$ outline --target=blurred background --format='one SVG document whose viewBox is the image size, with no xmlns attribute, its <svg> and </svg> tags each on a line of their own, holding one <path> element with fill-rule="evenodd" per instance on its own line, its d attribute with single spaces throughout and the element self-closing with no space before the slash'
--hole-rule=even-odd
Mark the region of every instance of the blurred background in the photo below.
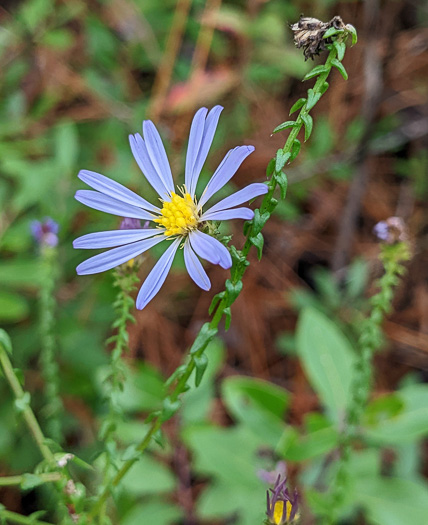
<svg viewBox="0 0 428 525">
<path fill-rule="evenodd" d="M 162 135 L 177 182 L 182 180 L 188 132 L 193 114 L 200 106 L 225 106 L 203 176 L 207 180 L 227 151 L 236 145 L 252 144 L 257 148 L 233 178 L 234 189 L 265 180 L 266 165 L 285 141 L 286 133 L 271 134 L 313 82 L 300 80 L 322 57 L 308 62 L 294 46 L 290 27 L 302 14 L 328 21 L 336 14 L 356 27 L 360 42 L 346 53 L 347 82 L 334 70 L 328 91 L 315 109 L 313 135 L 287 172 L 290 184 L 286 200 L 280 203 L 264 231 L 265 245 L 261 263 L 252 252 L 241 295 L 232 308 L 232 327 L 209 347 L 209 372 L 198 392 L 189 391 L 181 416 L 166 424 L 164 449 L 155 448 L 129 473 L 119 498 L 117 524 L 257 524 L 263 520 L 266 484 L 259 469 L 274 470 L 278 460 L 286 460 L 291 483 L 302 492 L 302 524 L 316 523 L 316 504 L 304 493 L 312 488 L 327 489 L 323 475 L 330 448 L 278 447 L 278 439 L 286 428 L 306 438 L 326 425 L 320 401 L 296 342 L 295 331 L 301 309 L 309 305 L 336 324 L 353 345 L 358 324 L 382 270 L 372 229 L 377 222 L 395 214 L 403 218 L 409 230 L 414 255 L 394 303 L 395 310 L 384 325 L 384 349 L 376 355 L 374 399 L 399 399 L 401 389 L 420 388 L 412 398 L 408 425 L 378 433 L 375 446 L 366 450 L 355 471 L 363 470 L 344 515 L 343 523 L 424 524 L 428 511 L 426 497 L 428 410 L 427 372 L 428 360 L 428 150 L 428 3 L 415 0 L 321 1 L 281 0 L 5 0 L 0 8 L 0 323 L 13 338 L 15 366 L 22 368 L 36 410 L 41 407 L 37 299 L 40 282 L 38 252 L 30 233 L 30 221 L 49 216 L 60 224 L 59 260 L 61 271 L 57 289 L 56 341 L 64 406 L 65 448 L 89 461 L 96 449 L 97 417 L 103 412 L 101 376 L 108 359 L 115 292 L 111 273 L 77 278 L 74 267 L 89 255 L 71 248 L 73 239 L 86 233 L 117 228 L 120 219 L 85 207 L 73 199 L 76 190 L 83 187 L 76 174 L 83 168 L 103 173 L 153 201 L 154 196 L 134 161 L 128 143 L 128 134 L 140 131 L 142 119 L 152 118 Z M 207 315 L 212 296 L 222 290 L 228 273 L 216 266 L 207 267 L 213 291 L 201 292 L 189 278 L 179 257 L 164 287 L 143 312 L 136 312 L 137 323 L 130 327 L 129 382 L 122 401 L 129 418 L 119 429 L 123 444 L 135 442 L 141 434 L 144 415 L 160 403 L 163 379 L 177 367 Z M 8 386 L 0 380 L 0 474 L 27 472 L 40 460 L 21 420 L 17 420 Z M 12 510 L 26 514 L 46 505 L 45 491 L 0 489 L 0 501 Z M 397 505 L 397 492 L 387 490 L 385 500 L 370 501 L 367 480 L 377 475 L 373 469 L 411 483 L 397 491 L 408 498 L 410 508 Z M 379 411 L 374 403 L 369 421 L 379 429 L 401 415 L 392 401 Z M 146 258 L 140 271 L 143 280 L 160 254 L 155 249 Z M 233 244 L 242 245 L 241 223 L 232 224 Z M 403 519 L 402 510 L 420 509 L 419 518 Z"/>
</svg>

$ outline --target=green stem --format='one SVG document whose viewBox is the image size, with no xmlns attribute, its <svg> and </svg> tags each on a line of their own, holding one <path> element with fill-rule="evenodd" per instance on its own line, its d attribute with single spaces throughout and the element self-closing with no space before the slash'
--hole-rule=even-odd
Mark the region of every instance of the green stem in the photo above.
<svg viewBox="0 0 428 525">
<path fill-rule="evenodd" d="M 4 345 L 0 341 L 0 362 L 6 378 L 9 383 L 17 401 L 22 403 L 22 413 L 29 429 L 42 455 L 48 463 L 55 464 L 55 459 L 53 454 L 50 449 L 46 444 L 46 439 L 34 414 L 28 402 L 29 394 L 24 392 L 16 376 Z"/>
<path fill-rule="evenodd" d="M 33 518 L 30 516 L 24 516 L 14 512 L 6 510 L 0 510 L 0 518 L 5 519 L 7 523 L 15 523 L 25 525 L 52 525 L 50 523 Z"/>
<path fill-rule="evenodd" d="M 372 307 L 369 317 L 360 324 L 360 336 L 358 340 L 358 344 L 360 351 L 355 367 L 354 379 L 351 388 L 351 403 L 348 409 L 346 420 L 347 424 L 341 436 L 341 455 L 335 476 L 330 486 L 330 496 L 331 500 L 328 514 L 324 517 L 323 524 L 330 525 L 337 523 L 337 513 L 343 501 L 349 479 L 349 463 L 352 451 L 352 444 L 359 435 L 359 425 L 370 394 L 373 368 L 372 363 L 373 355 L 381 344 L 381 326 L 386 314 L 391 310 L 391 306 L 394 295 L 394 290 L 399 283 L 399 277 L 404 273 L 405 269 L 402 263 L 410 259 L 410 251 L 406 243 L 399 243 L 395 245 L 382 245 L 380 257 L 384 266 L 385 272 L 379 283 L 380 290 L 371 300 Z"/>
<path fill-rule="evenodd" d="M 22 474 L 24 475 L 6 476 L 0 477 L 0 486 L 6 486 L 21 485 L 27 481 L 27 476 L 33 476 L 33 474 Z M 60 481 L 63 477 L 62 473 L 56 472 L 50 473 L 42 473 L 36 475 L 39 480 L 44 483 L 55 482 Z"/>
<path fill-rule="evenodd" d="M 42 375 L 44 379 L 45 387 L 46 404 L 43 410 L 43 414 L 46 419 L 46 427 L 47 433 L 52 439 L 58 443 L 62 442 L 61 427 L 59 416 L 62 410 L 63 406 L 59 393 L 59 369 L 58 364 L 55 358 L 55 338 L 54 334 L 56 301 L 54 296 L 55 284 L 58 272 L 57 257 L 57 252 L 56 248 L 49 246 L 43 246 L 41 254 L 42 273 L 43 279 L 40 294 L 40 315 L 41 349 L 40 360 Z"/>
</svg>

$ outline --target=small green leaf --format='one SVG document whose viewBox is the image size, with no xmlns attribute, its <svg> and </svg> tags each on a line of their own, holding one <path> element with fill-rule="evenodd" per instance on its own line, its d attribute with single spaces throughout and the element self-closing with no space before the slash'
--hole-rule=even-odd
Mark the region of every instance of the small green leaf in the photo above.
<svg viewBox="0 0 428 525">
<path fill-rule="evenodd" d="M 206 355 L 202 354 L 203 355 L 194 357 L 195 366 L 196 370 L 195 379 L 195 387 L 199 386 L 201 382 L 208 365 L 208 359 Z"/>
<path fill-rule="evenodd" d="M 230 327 L 231 323 L 231 311 L 230 307 L 226 307 L 223 312 L 223 313 L 225 317 L 225 331 L 228 331 Z"/>
<path fill-rule="evenodd" d="M 282 148 L 277 151 L 275 165 L 275 172 L 280 172 L 285 165 L 289 159 L 291 155 L 290 152 L 284 152 Z"/>
<path fill-rule="evenodd" d="M 337 56 L 339 61 L 342 61 L 344 57 L 346 49 L 346 45 L 345 42 L 336 40 L 336 41 L 333 42 L 334 47 L 336 48 Z"/>
<path fill-rule="evenodd" d="M 270 216 L 269 212 L 260 213 L 260 209 L 256 209 L 254 213 L 253 224 L 253 233 L 255 234 L 259 233 L 264 226 L 268 220 Z"/>
<path fill-rule="evenodd" d="M 219 303 L 224 297 L 225 293 L 223 292 L 219 292 L 221 293 L 216 294 L 213 298 L 208 311 L 210 316 L 212 314 Z"/>
<path fill-rule="evenodd" d="M 266 170 L 266 174 L 267 178 L 270 178 L 274 171 L 275 167 L 275 158 L 272 158 L 269 162 Z"/>
<path fill-rule="evenodd" d="M 352 44 L 350 45 L 354 46 L 357 42 L 358 41 L 357 32 L 354 26 L 350 24 L 347 24 L 346 27 L 348 34 L 351 34 L 352 40 Z"/>
<path fill-rule="evenodd" d="M 201 347 L 206 345 L 216 335 L 218 330 L 215 328 L 210 328 L 210 324 L 208 322 L 203 325 L 194 342 L 190 350 L 190 353 L 194 353 L 198 351 Z"/>
<path fill-rule="evenodd" d="M 320 92 L 322 95 L 326 92 L 329 87 L 329 83 L 328 82 L 324 82 L 320 88 Z"/>
<path fill-rule="evenodd" d="M 275 174 L 275 178 L 280 188 L 281 195 L 281 199 L 285 200 L 288 184 L 288 179 L 286 175 L 283 171 L 280 172 Z"/>
<path fill-rule="evenodd" d="M 333 59 L 332 61 L 332 65 L 338 69 L 344 79 L 346 80 L 348 79 L 348 75 L 345 68 L 341 62 L 337 59 Z"/>
<path fill-rule="evenodd" d="M 296 124 L 296 121 L 287 121 L 277 126 L 273 131 L 273 133 L 277 133 L 284 130 L 285 129 L 289 128 L 293 128 Z"/>
<path fill-rule="evenodd" d="M 27 409 L 30 403 L 31 399 L 30 393 L 29 392 L 25 392 L 23 396 L 20 398 L 15 400 L 15 406 L 18 412 L 22 412 L 26 409 Z"/>
<path fill-rule="evenodd" d="M 264 243 L 264 239 L 262 233 L 259 232 L 256 236 L 252 237 L 250 237 L 250 242 L 257 248 L 258 254 L 258 259 L 260 260 L 262 256 L 262 252 Z"/>
<path fill-rule="evenodd" d="M 227 279 L 225 285 L 228 297 L 228 306 L 230 306 L 236 299 L 242 290 L 243 286 L 243 284 L 241 280 L 237 281 L 238 282 L 234 283 L 229 279 Z"/>
<path fill-rule="evenodd" d="M 296 158 L 300 151 L 301 145 L 300 141 L 297 139 L 295 139 L 292 146 L 291 153 L 290 161 L 292 161 Z"/>
<path fill-rule="evenodd" d="M 305 129 L 305 142 L 308 140 L 312 132 L 313 126 L 313 121 L 312 117 L 308 114 L 302 114 L 301 117 L 304 123 Z"/>
<path fill-rule="evenodd" d="M 23 480 L 21 484 L 21 488 L 24 490 L 30 490 L 34 488 L 43 483 L 43 480 L 38 476 L 34 474 L 30 473 L 27 473 L 22 476 Z"/>
<path fill-rule="evenodd" d="M 308 73 L 305 76 L 302 81 L 305 81 L 310 79 L 323 73 L 325 73 L 329 71 L 329 69 L 327 66 L 323 65 L 319 65 L 314 68 Z"/>
<path fill-rule="evenodd" d="M 179 409 L 181 405 L 180 400 L 172 401 L 170 397 L 168 397 L 164 400 L 163 405 L 162 413 L 161 417 L 162 421 L 166 421 L 172 417 Z"/>
<path fill-rule="evenodd" d="M 0 330 L 0 345 L 2 345 L 8 354 L 12 355 L 12 344 L 9 336 L 5 330 L 1 329 Z"/>
<path fill-rule="evenodd" d="M 308 92 L 308 97 L 306 105 L 306 107 L 308 111 L 312 109 L 321 97 L 321 93 L 317 92 L 316 94 L 313 89 L 309 89 Z"/>
<path fill-rule="evenodd" d="M 306 98 L 301 98 L 296 101 L 296 102 L 291 108 L 289 114 L 290 115 L 301 108 L 305 104 L 306 100 Z"/>
<path fill-rule="evenodd" d="M 342 29 L 336 29 L 335 27 L 331 27 L 324 33 L 323 38 L 324 39 L 325 39 L 329 38 L 338 34 L 344 33 L 344 30 Z"/>
</svg>

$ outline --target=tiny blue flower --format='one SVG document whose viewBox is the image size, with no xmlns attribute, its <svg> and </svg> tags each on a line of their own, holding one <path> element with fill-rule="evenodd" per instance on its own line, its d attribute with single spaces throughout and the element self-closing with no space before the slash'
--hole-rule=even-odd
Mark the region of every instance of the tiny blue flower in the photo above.
<svg viewBox="0 0 428 525">
<path fill-rule="evenodd" d="M 95 209 L 131 219 L 150 221 L 156 227 L 132 228 L 87 234 L 75 240 L 73 244 L 74 248 L 114 248 L 106 252 L 92 257 L 77 266 L 78 275 L 99 273 L 111 269 L 132 259 L 165 240 L 172 242 L 150 272 L 139 291 L 136 302 L 137 309 L 143 309 L 157 293 L 166 279 L 178 247 L 183 246 L 186 269 L 195 283 L 204 290 L 210 290 L 211 283 L 199 259 L 204 259 L 225 269 L 231 268 L 232 262 L 230 253 L 220 241 L 202 231 L 209 221 L 218 221 L 238 218 L 248 220 L 253 218 L 254 212 L 246 207 L 235 207 L 269 191 L 264 183 L 253 183 L 222 200 L 207 210 L 202 210 L 206 203 L 231 179 L 247 156 L 254 151 L 254 146 L 239 146 L 229 151 L 211 178 L 198 199 L 195 193 L 199 177 L 211 146 L 222 107 L 216 106 L 209 111 L 204 107 L 197 111 L 191 125 L 185 168 L 185 185 L 176 192 L 168 159 L 160 135 L 151 121 L 143 121 L 143 137 L 138 133 L 129 137 L 131 149 L 135 159 L 147 180 L 159 195 L 162 207 L 155 206 L 122 185 L 100 174 L 85 170 L 79 172 L 79 178 L 94 190 L 78 190 L 74 198 L 84 204 Z"/>
<path fill-rule="evenodd" d="M 40 247 L 48 246 L 53 247 L 57 246 L 58 242 L 58 235 L 59 227 L 57 223 L 53 219 L 49 217 L 45 217 L 43 221 L 39 221 L 35 220 L 31 222 L 30 226 L 31 234 Z"/>
</svg>

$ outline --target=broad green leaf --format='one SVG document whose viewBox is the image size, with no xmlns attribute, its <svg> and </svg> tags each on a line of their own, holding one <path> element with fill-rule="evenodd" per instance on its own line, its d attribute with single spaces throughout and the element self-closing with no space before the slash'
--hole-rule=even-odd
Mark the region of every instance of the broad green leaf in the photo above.
<svg viewBox="0 0 428 525">
<path fill-rule="evenodd" d="M 416 384 L 404 388 L 400 391 L 396 392 L 393 396 L 385 396 L 387 399 L 392 397 L 391 401 L 396 400 L 401 401 L 401 408 L 397 407 L 394 411 L 384 412 L 385 417 L 378 417 L 376 422 L 371 424 L 369 420 L 366 430 L 366 435 L 371 438 L 386 444 L 393 444 L 413 441 L 420 438 L 428 435 L 428 385 L 420 385 Z M 378 399 L 374 403 L 379 403 Z"/>
<path fill-rule="evenodd" d="M 121 488 L 128 493 L 140 496 L 150 494 L 156 494 L 174 491 L 176 484 L 176 479 L 170 470 L 162 463 L 156 460 L 146 453 L 141 457 L 139 461 L 133 465 L 121 483 Z"/>
<path fill-rule="evenodd" d="M 312 386 L 319 396 L 322 403 L 335 421 L 339 421 L 349 403 L 350 397 L 350 388 L 352 379 L 355 356 L 351 345 L 335 324 L 322 313 L 311 308 L 307 308 L 300 314 L 297 330 L 297 344 L 299 356 L 302 361 L 303 366 Z"/>
<path fill-rule="evenodd" d="M 144 503 L 140 503 L 132 507 L 130 511 L 121 519 L 120 523 L 123 525 L 141 525 L 145 524 L 162 525 L 170 525 L 173 523 L 180 523 L 183 517 L 183 511 L 171 502 L 170 501 L 157 499 L 155 500 L 152 499 Z M 146 477 L 150 478 L 150 474 L 146 473 Z"/>
<path fill-rule="evenodd" d="M 225 379 L 222 384 L 222 398 L 226 406 L 235 419 L 245 425 L 252 429 L 253 432 L 261 438 L 265 438 L 274 447 L 284 430 L 284 417 L 289 401 L 289 393 L 285 390 L 271 383 L 258 379 L 237 376 Z"/>
<path fill-rule="evenodd" d="M 4 290 L 0 291 L 0 322 L 8 322 L 6 323 L 18 322 L 24 319 L 28 316 L 29 312 L 29 306 L 25 298 L 17 293 Z"/>
<path fill-rule="evenodd" d="M 366 511 L 366 517 L 369 523 L 375 525 L 426 525 L 428 514 L 428 487 L 426 483 L 417 483 L 407 480 L 395 478 L 384 478 L 379 477 L 364 477 L 355 480 L 355 497 L 359 503 Z"/>
<path fill-rule="evenodd" d="M 187 430 L 184 434 L 186 444 L 192 452 L 195 472 L 210 477 L 211 483 L 204 488 L 197 501 L 196 508 L 199 517 L 208 520 L 223 518 L 234 516 L 234 525 L 246 525 L 254 523 L 262 523 L 265 508 L 262 502 L 267 487 L 258 477 L 257 470 L 262 466 L 258 452 L 262 442 L 249 429 L 240 425 L 234 428 L 200 427 Z"/>
</svg>

